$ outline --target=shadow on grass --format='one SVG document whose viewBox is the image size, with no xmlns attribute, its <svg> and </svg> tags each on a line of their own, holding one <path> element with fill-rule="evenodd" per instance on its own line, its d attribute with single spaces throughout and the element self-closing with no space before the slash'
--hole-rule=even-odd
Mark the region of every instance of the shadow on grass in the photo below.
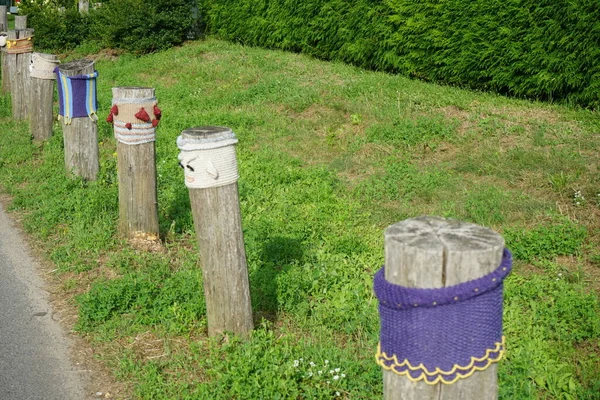
<svg viewBox="0 0 600 400">
<path fill-rule="evenodd" d="M 276 322 L 276 318 L 277 312 L 280 307 L 278 296 L 278 277 L 288 266 L 300 264 L 304 257 L 304 250 L 301 242 L 297 239 L 279 236 L 267 238 L 259 247 L 260 267 L 251 273 L 250 279 L 252 299 L 256 323 L 260 323 L 263 318 L 271 322 Z"/>
</svg>

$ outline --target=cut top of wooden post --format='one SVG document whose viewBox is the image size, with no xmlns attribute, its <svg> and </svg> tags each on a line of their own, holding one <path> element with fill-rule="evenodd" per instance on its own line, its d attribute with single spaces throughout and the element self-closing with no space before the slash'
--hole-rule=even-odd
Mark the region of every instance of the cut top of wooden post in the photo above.
<svg viewBox="0 0 600 400">
<path fill-rule="evenodd" d="M 438 288 L 454 285 L 484 276 L 497 268 L 501 261 L 505 242 L 499 234 L 488 228 L 455 220 L 429 216 L 424 216 L 405 220 L 390 226 L 385 230 L 385 277 L 389 282 L 407 287 L 424 288 Z"/>
<path fill-rule="evenodd" d="M 72 76 L 90 74 L 94 73 L 94 61 L 86 59 L 77 60 L 62 64 L 58 67 L 61 73 L 67 76 Z"/>
</svg>

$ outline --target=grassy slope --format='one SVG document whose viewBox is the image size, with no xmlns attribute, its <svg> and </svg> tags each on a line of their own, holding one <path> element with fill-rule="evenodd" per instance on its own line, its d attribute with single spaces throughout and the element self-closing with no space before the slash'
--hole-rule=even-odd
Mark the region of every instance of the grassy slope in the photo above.
<svg viewBox="0 0 600 400">
<path fill-rule="evenodd" d="M 48 143 L 31 143 L 26 124 L 11 122 L 9 99 L 0 97 L 0 185 L 14 197 L 13 208 L 23 211 L 25 227 L 43 243 L 56 267 L 63 294 L 79 306 L 78 330 L 89 338 L 119 379 L 133 382 L 132 391 L 139 398 L 329 398 L 338 394 L 350 398 L 380 398 L 381 375 L 373 360 L 378 331 L 376 304 L 371 288 L 373 274 L 383 262 L 383 230 L 391 223 L 420 214 L 435 214 L 484 224 L 502 232 L 517 259 L 515 270 L 505 284 L 505 331 L 508 345 L 507 358 L 500 365 L 500 389 L 502 398 L 593 398 L 600 389 L 599 273 L 600 269 L 600 177 L 597 169 L 600 123 L 598 114 L 432 85 L 281 52 L 247 48 L 211 39 L 145 57 L 98 58 L 100 115 L 108 114 L 112 86 L 155 86 L 164 117 L 158 131 L 157 162 L 162 245 L 143 248 L 116 238 L 117 196 L 114 144 L 110 125 L 100 122 L 101 173 L 97 183 L 64 178 L 60 127 Z M 245 344 L 231 337 L 217 342 L 206 339 L 201 277 L 187 193 L 177 162 L 176 136 L 185 128 L 201 125 L 227 125 L 239 135 L 240 194 L 257 330 Z"/>
</svg>

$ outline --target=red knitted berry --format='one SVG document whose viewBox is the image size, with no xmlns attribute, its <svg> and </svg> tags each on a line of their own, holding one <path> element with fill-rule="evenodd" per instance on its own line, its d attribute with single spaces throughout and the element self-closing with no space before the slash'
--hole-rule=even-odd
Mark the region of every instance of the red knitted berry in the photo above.
<svg viewBox="0 0 600 400">
<path fill-rule="evenodd" d="M 135 116 L 136 118 L 145 122 L 150 122 L 150 117 L 143 107 L 142 107 L 139 112 L 135 114 Z"/>
<path fill-rule="evenodd" d="M 153 110 L 153 112 L 157 120 L 160 120 L 162 115 L 162 111 L 160 109 L 157 105 L 154 105 Z"/>
<path fill-rule="evenodd" d="M 116 104 L 112 106 L 110 110 L 111 114 L 118 115 L 118 107 Z"/>
<path fill-rule="evenodd" d="M 132 125 L 129 121 L 128 123 L 126 123 L 125 127 L 130 130 L 132 129 Z"/>
<path fill-rule="evenodd" d="M 107 122 L 112 124 L 114 120 L 113 115 L 112 113 L 109 113 L 106 119 L 106 123 Z"/>
<path fill-rule="evenodd" d="M 159 120 L 158 119 L 154 119 L 152 122 L 152 126 L 155 127 L 157 127 L 159 123 Z"/>
</svg>

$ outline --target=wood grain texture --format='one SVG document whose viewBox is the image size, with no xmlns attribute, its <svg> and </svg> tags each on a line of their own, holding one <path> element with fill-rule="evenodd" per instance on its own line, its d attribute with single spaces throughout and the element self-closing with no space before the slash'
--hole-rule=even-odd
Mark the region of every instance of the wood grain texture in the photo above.
<svg viewBox="0 0 600 400">
<path fill-rule="evenodd" d="M 194 223 L 201 256 L 209 336 L 215 336 L 227 331 L 243 336 L 249 335 L 253 328 L 253 323 L 246 255 L 245 251 L 237 182 L 223 186 L 201 189 L 190 189 L 189 192 Z M 214 127 L 201 127 L 185 130 L 181 135 L 186 139 L 207 139 L 211 137 L 219 137 L 226 128 Z"/>
<path fill-rule="evenodd" d="M 403 221 L 388 227 L 385 232 L 385 277 L 389 282 L 409 287 L 428 288 L 440 288 L 479 278 L 495 270 L 501 262 L 504 246 L 504 239 L 497 233 L 487 228 L 459 221 L 429 216 L 424 216 Z M 462 379 L 451 385 L 441 384 L 431 385 L 421 382 L 413 382 L 390 371 L 384 371 L 384 398 L 388 400 L 446 400 L 471 399 L 492 400 L 498 398 L 497 372 L 497 364 L 493 364 L 484 371 L 475 372 L 470 378 Z"/>
<path fill-rule="evenodd" d="M 155 146 L 154 142 L 131 145 L 117 141 L 119 192 L 119 231 L 123 236 L 133 238 L 141 238 L 149 240 L 158 240 L 159 234 L 157 188 L 156 179 Z M 152 88 L 118 87 L 112 89 L 113 99 L 145 99 L 154 97 L 156 91 Z"/>
<path fill-rule="evenodd" d="M 43 140 L 51 138 L 54 119 L 53 110 L 53 101 L 55 80 L 39 79 L 31 76 L 31 132 L 34 140 Z M 49 54 L 43 54 L 42 56 L 47 59 L 58 60 L 57 56 Z"/>
<path fill-rule="evenodd" d="M 190 189 L 190 198 L 195 228 L 201 256 L 209 335 L 213 336 L 226 332 L 232 332 L 243 336 L 248 334 L 253 328 L 248 272 L 241 221 L 239 202 L 238 186 L 237 182 L 226 186 L 204 189 Z"/>
<path fill-rule="evenodd" d="M 73 118 L 71 124 L 65 124 L 64 119 L 60 119 L 64 138 L 64 144 L 65 166 L 68 173 L 72 173 L 85 179 L 91 181 L 96 180 L 99 169 L 99 160 L 97 123 L 86 116 L 81 118 Z M 84 59 L 62 64 L 59 68 L 62 73 L 68 76 L 84 74 L 90 74 L 94 72 L 94 62 Z"/>
<path fill-rule="evenodd" d="M 10 92 L 10 82 L 7 75 L 5 46 L 0 49 L 0 57 L 1 79 L 2 83 L 0 91 L 4 95 Z M 0 6 L 0 32 L 8 32 L 7 6 Z"/>
<path fill-rule="evenodd" d="M 27 29 L 27 16 L 25 15 L 17 15 L 14 20 L 15 24 L 15 30 L 20 30 Z"/>
<path fill-rule="evenodd" d="M 7 6 L 3 5 L 5 6 L 0 6 L 0 32 L 7 32 L 8 30 L 8 18 L 7 20 L 8 11 Z"/>
<path fill-rule="evenodd" d="M 31 52 L 18 54 L 7 54 L 10 56 L 8 68 L 13 68 L 10 73 L 11 84 L 12 114 L 14 120 L 27 120 L 30 116 L 30 91 L 31 89 L 29 71 L 29 66 L 31 62 Z M 15 39 L 18 39 L 31 36 L 34 30 L 28 29 L 21 29 L 9 32 L 9 39 L 13 34 L 10 32 L 14 32 Z"/>
<path fill-rule="evenodd" d="M 16 62 L 17 60 L 16 54 L 10 54 L 5 52 L 6 48 L 5 46 L 3 49 L 3 92 L 5 89 L 5 93 L 12 93 L 15 87 L 14 80 L 14 76 L 17 66 Z M 7 33 L 7 39 L 17 39 L 17 32 L 14 30 L 9 30 Z"/>
</svg>

